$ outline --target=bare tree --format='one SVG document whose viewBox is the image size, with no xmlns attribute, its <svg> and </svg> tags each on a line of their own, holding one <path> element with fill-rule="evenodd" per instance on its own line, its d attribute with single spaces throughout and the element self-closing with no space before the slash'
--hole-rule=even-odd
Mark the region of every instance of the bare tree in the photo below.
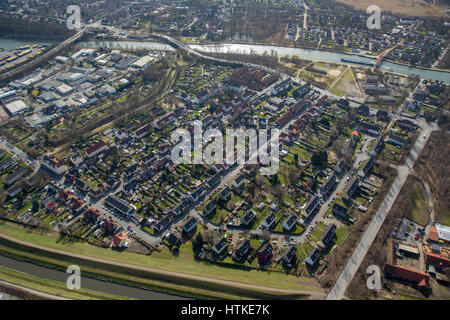
<svg viewBox="0 0 450 320">
<path fill-rule="evenodd" d="M 281 200 L 285 192 L 283 187 L 281 185 L 277 185 L 272 188 L 272 191 L 275 197 L 279 200 Z"/>
</svg>

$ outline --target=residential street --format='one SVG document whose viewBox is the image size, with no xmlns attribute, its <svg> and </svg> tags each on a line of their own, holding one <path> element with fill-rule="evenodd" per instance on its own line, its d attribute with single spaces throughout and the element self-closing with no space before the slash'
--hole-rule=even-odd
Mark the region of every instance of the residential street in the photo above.
<svg viewBox="0 0 450 320">
<path fill-rule="evenodd" d="M 437 128 L 422 123 L 422 134 L 419 136 L 404 165 L 398 167 L 398 175 L 385 198 L 358 245 L 331 290 L 328 294 L 326 300 L 339 300 L 343 298 L 345 292 L 372 244 L 384 221 L 408 176 L 408 175 L 414 171 L 412 169 L 417 158 L 428 140 L 432 131 Z"/>
</svg>

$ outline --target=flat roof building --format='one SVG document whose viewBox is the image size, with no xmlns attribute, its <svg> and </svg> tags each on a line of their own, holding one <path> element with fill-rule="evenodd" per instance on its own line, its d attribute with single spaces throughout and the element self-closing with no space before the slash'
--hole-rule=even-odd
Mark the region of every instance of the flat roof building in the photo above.
<svg viewBox="0 0 450 320">
<path fill-rule="evenodd" d="M 450 242 L 450 227 L 440 224 L 436 223 L 435 226 L 438 234 L 438 238 L 445 241 Z"/>
<path fill-rule="evenodd" d="M 29 105 L 28 107 L 23 100 L 16 100 L 5 105 L 6 110 L 13 116 L 17 115 L 28 110 L 29 109 Z"/>
<path fill-rule="evenodd" d="M 155 58 L 147 55 L 142 57 L 138 60 L 134 62 L 131 66 L 137 69 L 142 69 L 148 66 Z"/>
<path fill-rule="evenodd" d="M 74 89 L 70 86 L 66 84 L 62 84 L 56 88 L 57 93 L 58 93 L 63 96 L 70 94 L 70 93 L 74 92 Z"/>
</svg>

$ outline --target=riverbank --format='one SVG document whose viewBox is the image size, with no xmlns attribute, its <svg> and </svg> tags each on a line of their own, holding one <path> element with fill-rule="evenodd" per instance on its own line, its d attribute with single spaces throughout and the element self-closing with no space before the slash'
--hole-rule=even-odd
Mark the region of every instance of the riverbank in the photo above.
<svg viewBox="0 0 450 320">
<path fill-rule="evenodd" d="M 369 59 L 375 61 L 380 53 L 375 55 L 364 54 L 359 52 L 354 52 L 329 48 L 318 48 L 315 46 L 307 47 L 309 46 L 303 46 L 288 44 L 282 44 L 270 42 L 241 41 L 212 42 L 204 41 L 203 42 L 187 43 L 188 45 L 209 46 L 216 46 L 233 44 L 240 45 L 272 46 L 282 48 L 288 48 L 310 50 L 316 50 L 325 52 L 336 53 L 355 56 Z M 391 63 L 400 65 L 411 68 L 415 68 L 433 71 L 444 72 L 449 72 L 450 74 L 450 69 L 446 69 L 432 68 L 421 66 L 413 66 L 409 64 L 403 63 L 385 58 L 383 60 Z"/>
<path fill-rule="evenodd" d="M 228 43 L 220 45 L 189 45 L 189 47 L 195 50 L 206 53 L 213 52 L 227 53 L 256 54 L 261 55 L 268 52 L 276 52 L 276 56 L 297 55 L 300 59 L 305 60 L 343 64 L 342 59 L 356 60 L 361 63 L 369 63 L 375 61 L 374 57 L 369 57 L 354 53 L 345 53 L 322 50 L 314 49 L 305 49 L 301 48 L 271 45 L 257 45 Z M 407 75 L 417 74 L 421 78 L 442 81 L 450 84 L 450 72 L 440 70 L 412 67 L 383 60 L 378 66 L 378 70 Z M 349 63 L 346 65 L 353 65 Z"/>
</svg>

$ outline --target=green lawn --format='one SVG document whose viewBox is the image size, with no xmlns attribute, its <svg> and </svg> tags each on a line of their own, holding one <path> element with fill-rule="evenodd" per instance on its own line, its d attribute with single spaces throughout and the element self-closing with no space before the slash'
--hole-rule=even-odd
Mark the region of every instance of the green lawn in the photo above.
<svg viewBox="0 0 450 320">
<path fill-rule="evenodd" d="M 350 232 L 346 226 L 342 226 L 336 229 L 336 243 L 340 246 L 342 246 L 350 234 Z"/>
<path fill-rule="evenodd" d="M 324 228 L 325 226 L 321 223 L 320 223 L 312 231 L 310 236 L 316 240 L 319 240 L 325 228 Z"/>
<path fill-rule="evenodd" d="M 202 276 L 250 284 L 260 285 L 269 287 L 299 290 L 317 290 L 298 283 L 299 278 L 281 273 L 267 273 L 254 270 L 247 271 L 225 268 L 204 262 L 199 262 L 195 260 L 192 254 L 187 255 L 181 254 L 177 257 L 165 254 L 152 254 L 148 256 L 127 252 L 118 252 L 108 248 L 101 248 L 77 241 L 66 243 L 59 242 L 57 235 L 49 236 L 30 232 L 8 224 L 0 224 L 0 232 L 21 240 L 51 248 L 84 255 L 138 265 Z"/>
</svg>

